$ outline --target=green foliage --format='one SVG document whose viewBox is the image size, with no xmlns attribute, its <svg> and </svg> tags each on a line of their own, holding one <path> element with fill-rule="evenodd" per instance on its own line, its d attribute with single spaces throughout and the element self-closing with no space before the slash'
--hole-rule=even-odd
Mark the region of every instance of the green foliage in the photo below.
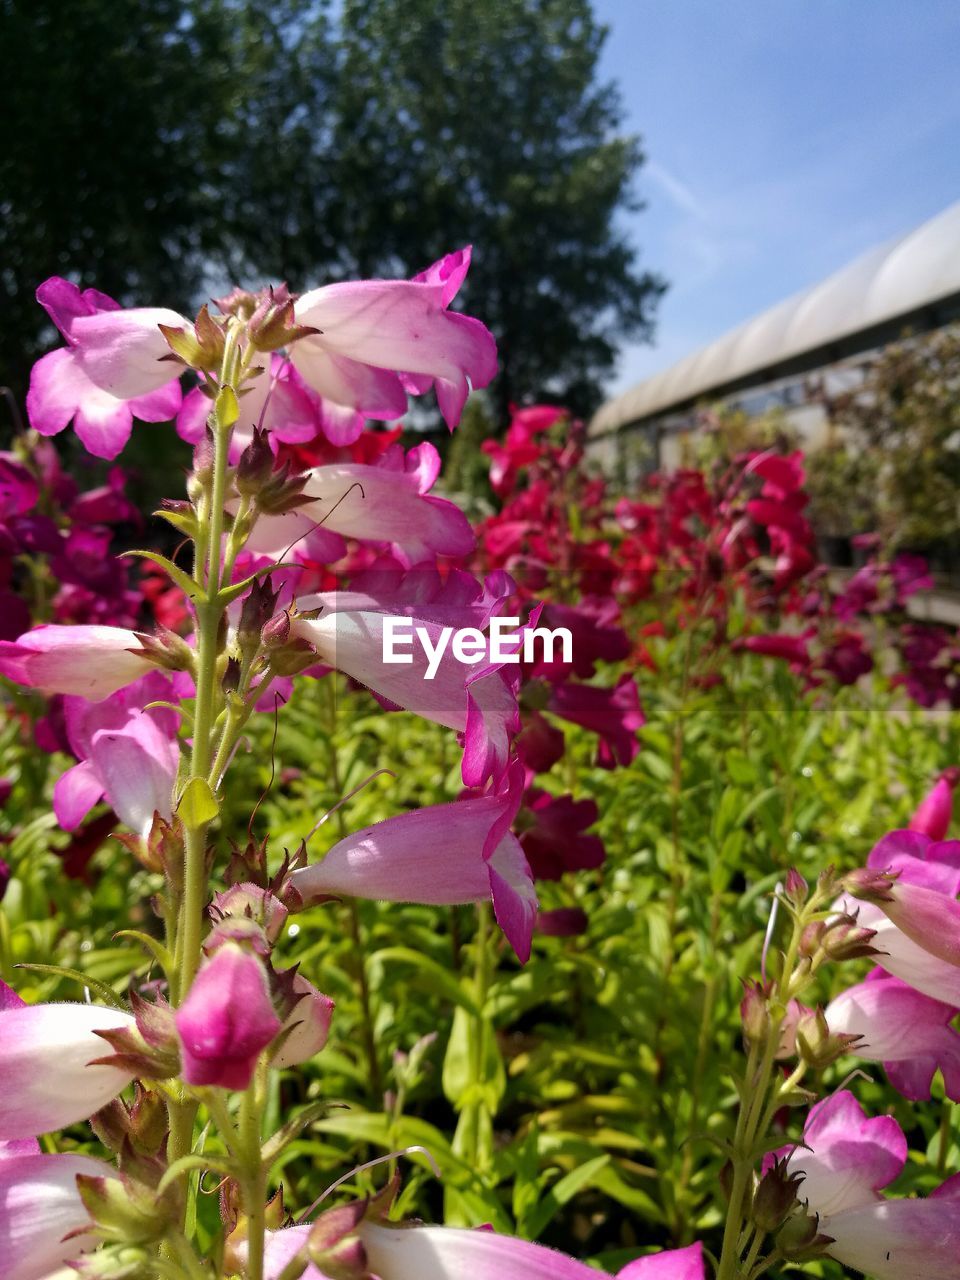
<svg viewBox="0 0 960 1280">
<path fill-rule="evenodd" d="M 593 1257 L 610 1270 L 652 1246 L 717 1241 L 722 1214 L 717 1181 L 734 1118 L 741 979 L 757 975 L 773 887 L 793 865 L 811 880 L 823 866 L 860 864 L 877 837 L 904 823 L 938 770 L 960 758 L 960 725 L 955 714 L 932 719 L 874 675 L 857 687 L 811 695 L 782 667 L 745 655 L 716 682 L 716 659 L 695 630 L 649 641 L 658 674 L 641 677 L 647 718 L 637 759 L 614 774 L 596 767 L 589 735 L 568 728 L 565 770 L 598 803 L 609 860 L 600 871 L 541 886 L 543 906 L 580 905 L 590 921 L 585 936 L 536 939 L 530 963 L 521 969 L 497 933 L 494 952 L 477 946 L 486 924 L 474 909 L 335 902 L 290 918 L 282 948 L 337 1004 L 330 1044 L 311 1064 L 283 1077 L 272 1105 L 277 1117 L 320 1109 L 274 1170 L 293 1204 L 309 1205 L 329 1181 L 368 1159 L 413 1145 L 427 1149 L 443 1175 L 438 1184 L 427 1157 L 414 1151 L 404 1162 L 403 1213 L 473 1225 L 486 1222 Z M 450 732 L 402 713 L 385 716 L 372 700 L 327 678 L 301 681 L 279 725 L 273 770 L 270 721 L 252 722 L 250 752 L 240 753 L 221 815 L 222 829 L 237 831 L 264 790 L 254 832 L 269 833 L 272 859 L 295 847 L 334 803 L 379 768 L 389 768 L 325 821 L 307 843 L 311 860 L 348 831 L 411 807 L 451 799 L 459 790 L 459 754 Z M 138 982 L 156 974 L 149 956 L 120 930 L 159 931 L 148 902 L 159 884 L 112 841 L 95 856 L 90 885 L 65 880 L 57 852 L 67 841 L 47 816 L 48 766 L 10 720 L 2 738 L 2 770 L 17 781 L 1 821 L 12 838 L 4 854 L 15 873 L 2 908 L 2 973 L 30 998 L 76 998 L 82 979 L 121 991 L 132 965 Z M 895 1191 L 928 1190 L 960 1157 L 957 1116 L 904 1102 L 872 1067 L 856 1090 L 872 1113 L 893 1109 L 917 1154 Z M 818 1083 L 829 1092 L 855 1064 L 845 1058 Z M 360 1190 L 382 1184 L 382 1172 L 355 1175 Z"/>
<path fill-rule="evenodd" d="M 812 462 L 814 504 L 823 505 L 847 486 L 847 511 L 864 510 L 868 529 L 879 529 L 888 546 L 941 551 L 954 558 L 960 548 L 960 505 L 956 499 L 960 482 L 960 409 L 956 392 L 960 384 L 960 329 L 952 327 L 887 347 L 867 369 L 862 384 L 831 405 L 832 423 L 840 441 L 827 459 Z M 838 532 L 860 532 L 860 527 L 848 527 Z M 855 504 L 848 501 L 851 490 L 858 496 Z M 870 512 L 875 506 L 876 518 L 871 522 Z"/>
</svg>

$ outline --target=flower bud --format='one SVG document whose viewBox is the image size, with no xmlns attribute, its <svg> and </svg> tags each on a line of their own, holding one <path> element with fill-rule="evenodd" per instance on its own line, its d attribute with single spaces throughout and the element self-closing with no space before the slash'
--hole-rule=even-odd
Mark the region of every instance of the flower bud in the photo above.
<svg viewBox="0 0 960 1280">
<path fill-rule="evenodd" d="M 893 900 L 892 890 L 898 879 L 900 873 L 880 871 L 867 866 L 848 873 L 843 877 L 842 884 L 843 889 L 852 896 L 881 906 Z"/>
<path fill-rule="evenodd" d="M 200 310 L 193 325 L 186 324 L 181 327 L 162 324 L 158 326 L 173 354 L 178 361 L 195 370 L 214 373 L 220 371 L 225 343 L 224 329 L 210 316 L 208 308 L 205 304 Z"/>
<path fill-rule="evenodd" d="M 802 907 L 807 900 L 809 889 L 807 882 L 801 874 L 795 869 L 791 868 L 787 875 L 784 888 L 784 894 L 788 902 L 796 908 Z"/>
<path fill-rule="evenodd" d="M 257 350 L 266 352 L 280 350 L 301 338 L 320 332 L 315 327 L 296 325 L 294 315 L 294 304 L 297 296 L 291 294 L 286 284 L 271 286 L 260 294 L 256 308 L 247 324 L 251 343 Z"/>
<path fill-rule="evenodd" d="M 786 1160 L 775 1157 L 773 1163 L 761 1179 L 754 1194 L 752 1217 L 754 1224 L 765 1233 L 772 1233 L 782 1224 L 797 1202 L 797 1191 L 804 1177 L 803 1173 L 789 1173 Z"/>
<path fill-rule="evenodd" d="M 740 1006 L 741 1021 L 745 1040 L 748 1045 L 765 1043 L 771 1024 L 768 1000 L 768 992 L 760 982 L 745 982 L 745 993 Z"/>
<path fill-rule="evenodd" d="M 815 1215 L 801 1213 L 790 1217 L 781 1228 L 775 1239 L 776 1247 L 787 1261 L 807 1261 L 823 1255 L 833 1238 L 819 1232 L 819 1217 Z"/>
<path fill-rule="evenodd" d="M 128 1178 L 82 1174 L 76 1179 L 80 1197 L 96 1227 L 98 1236 L 106 1242 L 131 1245 L 146 1244 L 163 1238 L 169 1225 L 166 1202 L 156 1195 L 155 1191 Z"/>
<path fill-rule="evenodd" d="M 240 917 L 252 920 L 261 928 L 267 941 L 272 944 L 276 942 L 282 930 L 288 914 L 287 908 L 270 892 L 250 882 L 241 882 L 214 896 L 209 912 L 214 921 L 223 921 L 232 917 Z"/>
<path fill-rule="evenodd" d="M 858 926 L 852 917 L 847 917 L 831 924 L 824 934 L 822 945 L 824 953 L 833 961 L 842 961 L 865 958 L 880 954 L 871 944 L 877 934 L 876 930 Z"/>
<path fill-rule="evenodd" d="M 234 482 L 237 493 L 254 498 L 271 477 L 275 466 L 275 458 L 269 444 L 268 433 L 258 428 L 254 428 L 252 439 L 242 452 L 238 461 Z"/>
<path fill-rule="evenodd" d="M 862 1037 L 845 1033 L 835 1034 L 830 1031 L 823 1008 L 817 1007 L 815 1011 L 800 1018 L 798 1022 L 796 1034 L 798 1051 L 802 1060 L 816 1070 L 821 1070 L 831 1065 L 847 1052 Z"/>
<path fill-rule="evenodd" d="M 277 1035 L 282 1025 L 272 1005 L 266 967 L 260 958 L 234 942 L 227 942 L 204 964 L 175 1016 L 183 1053 L 183 1077 L 188 1084 L 243 1090 L 249 1086 L 259 1055 Z"/>
</svg>

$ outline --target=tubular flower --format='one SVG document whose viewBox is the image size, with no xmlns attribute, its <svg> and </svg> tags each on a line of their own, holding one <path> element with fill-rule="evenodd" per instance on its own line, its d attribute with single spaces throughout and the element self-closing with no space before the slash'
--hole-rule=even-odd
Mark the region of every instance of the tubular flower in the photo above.
<svg viewBox="0 0 960 1280">
<path fill-rule="evenodd" d="M 528 960 L 537 901 L 529 866 L 517 839 L 508 830 L 518 808 L 522 778 L 520 768 L 514 765 L 508 783 L 497 793 L 411 811 L 358 831 L 335 844 L 319 863 L 291 873 L 290 882 L 305 903 L 335 895 L 442 905 L 492 899 L 497 920 L 521 961 Z"/>
<path fill-rule="evenodd" d="M 121 309 L 114 300 L 92 288 L 81 292 L 75 285 L 54 276 L 39 287 L 36 296 L 68 344 L 42 357 L 32 369 L 26 407 L 31 426 L 44 436 L 58 434 L 73 420 L 75 429 L 88 452 L 104 459 L 115 459 L 129 439 L 134 418 L 158 423 L 172 418 L 180 407 L 179 366 L 162 360 L 170 353 L 159 324 L 182 325 L 184 320 L 175 312 L 159 308 Z"/>
<path fill-rule="evenodd" d="M 259 957 L 235 943 L 225 942 L 202 967 L 185 999 L 176 1012 L 175 1020 L 183 1055 L 183 1078 L 188 1084 L 242 1090 L 249 1086 L 258 1057 L 283 1028 L 271 1001 L 267 971 Z"/>
<path fill-rule="evenodd" d="M 956 895 L 960 890 L 960 841 L 934 841 L 922 833 L 904 830 L 890 833 L 878 842 L 869 856 L 867 867 L 847 878 L 848 892 L 837 902 L 838 910 L 857 915 L 858 925 L 877 931 L 872 944 L 879 953 L 883 968 L 921 993 L 960 1009 L 960 966 L 942 952 L 958 944 Z M 861 885 L 854 896 L 850 882 Z M 892 883 L 887 874 L 898 877 Z"/>
<path fill-rule="evenodd" d="M 937 1069 L 942 1072 L 947 1096 L 960 1102 L 960 1035 L 949 1026 L 957 1012 L 956 1008 L 919 993 L 905 983 L 881 973 L 878 977 L 849 988 L 827 1006 L 825 1016 L 831 1033 L 856 1035 L 862 1038 L 850 1051 L 862 1058 L 882 1062 L 892 1084 L 906 1097 L 914 1101 L 930 1097 L 932 1077 Z"/>
<path fill-rule="evenodd" d="M 147 673 L 153 665 L 137 634 L 127 629 L 104 626 L 72 626 L 42 625 L 26 633 L 13 642 L 0 641 L 0 674 L 19 684 L 51 694 L 56 693 L 79 696 L 92 701 L 99 701 Z"/>
<path fill-rule="evenodd" d="M 472 551 L 475 541 L 468 519 L 454 503 L 428 495 L 440 471 L 440 457 L 433 445 L 424 443 L 404 454 L 399 445 L 387 450 L 375 464 L 341 463 L 316 467 L 308 472 L 302 494 L 310 501 L 285 516 L 261 516 L 248 545 L 252 552 L 277 558 L 293 543 L 293 555 L 312 559 L 311 535 L 319 526 L 325 535 L 335 534 L 364 541 L 386 544 L 405 567 L 433 560 L 439 555 L 466 556 Z M 342 555 L 346 549 L 341 541 L 338 551 Z"/>
<path fill-rule="evenodd" d="M 124 823 L 143 836 L 149 832 L 155 812 L 168 821 L 172 815 L 172 795 L 180 752 L 176 740 L 178 718 L 172 710 L 159 707 L 141 710 L 147 703 L 172 697 L 173 684 L 158 672 L 153 672 L 96 704 L 77 697 L 64 699 L 65 723 L 69 744 L 80 762 L 60 776 L 54 788 L 54 809 L 60 826 L 71 832 L 81 823 L 93 805 L 104 798 Z"/>
<path fill-rule="evenodd" d="M 77 1189 L 77 1176 L 112 1177 L 116 1172 L 99 1160 L 71 1154 L 42 1155 L 34 1142 L 33 1149 L 8 1153 L 0 1149 L 0 1239 L 3 1245 L 3 1275 L 6 1280 L 46 1280 L 60 1264 L 76 1259 L 96 1243 L 94 1236 L 76 1235 L 90 1220 Z"/>
<path fill-rule="evenodd" d="M 471 664 L 459 661 L 448 641 L 454 629 L 469 625 L 481 629 L 488 622 L 497 600 L 484 598 L 479 584 L 466 574 L 449 576 L 437 598 L 424 597 L 412 605 L 381 594 L 376 598 L 356 592 L 342 592 L 306 597 L 299 603 L 302 610 L 325 609 L 318 619 L 296 618 L 292 627 L 296 635 L 315 647 L 319 661 L 334 667 L 368 687 L 382 700 L 464 733 L 462 780 L 467 787 L 482 786 L 490 778 L 498 785 L 507 771 L 511 740 L 520 728 L 515 689 L 518 667 L 511 668 L 512 679 L 501 670 L 502 663 L 488 661 L 486 640 L 479 659 Z M 409 617 L 415 637 L 403 654 L 409 661 L 384 662 L 386 618 L 398 616 Z M 430 575 L 417 573 L 414 590 L 429 582 Z M 438 657 L 428 658 L 428 649 Z"/>
<path fill-rule="evenodd" d="M 893 1117 L 867 1118 L 852 1095 L 843 1090 L 812 1108 L 804 1131 L 803 1146 L 789 1150 L 788 1170 L 805 1175 L 799 1194 L 820 1217 L 819 1230 L 832 1239 L 826 1251 L 841 1264 L 878 1280 L 955 1280 L 960 1249 L 960 1175 L 951 1178 L 926 1199 L 884 1198 L 879 1191 L 900 1174 L 906 1159 L 906 1139 Z"/>
<path fill-rule="evenodd" d="M 355 1229 L 367 1269 L 383 1280 L 459 1280 L 467 1274 L 474 1280 L 596 1280 L 608 1275 L 553 1249 L 483 1229 L 465 1229 L 442 1226 L 388 1226 L 369 1220 L 360 1222 Z M 617 1273 L 617 1280 L 705 1280 L 700 1245 L 641 1258 Z M 307 1224 L 268 1233 L 265 1254 L 267 1280 L 276 1280 L 283 1270 L 306 1246 L 312 1227 Z M 304 1280 L 326 1280 L 322 1268 L 311 1263 L 303 1273 Z"/>
<path fill-rule="evenodd" d="M 96 1032 L 132 1028 L 136 1023 L 131 1013 L 80 1003 L 26 1005 L 8 986 L 0 985 L 0 1139 L 27 1139 L 88 1118 L 116 1096 L 132 1079 L 132 1072 L 96 1061 L 110 1055 L 109 1046 Z"/>
<path fill-rule="evenodd" d="M 441 413 L 450 429 L 458 423 L 470 387 L 484 388 L 497 372 L 496 345 L 491 334 L 477 319 L 448 310 L 462 283 L 470 264 L 471 251 L 469 247 L 441 259 L 412 280 L 372 280 L 328 285 L 308 292 L 295 301 L 295 322 L 320 330 L 292 344 L 291 359 L 305 382 L 324 398 L 374 419 L 397 419 L 407 411 L 407 392 L 420 395 L 434 385 Z"/>
</svg>

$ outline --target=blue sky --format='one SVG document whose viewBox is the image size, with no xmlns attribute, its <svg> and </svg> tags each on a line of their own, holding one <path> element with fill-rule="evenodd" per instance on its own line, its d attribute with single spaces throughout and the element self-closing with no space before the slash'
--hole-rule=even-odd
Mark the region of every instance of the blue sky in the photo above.
<svg viewBox="0 0 960 1280">
<path fill-rule="evenodd" d="M 594 0 L 597 17 L 611 28 L 601 73 L 620 82 L 630 128 L 643 134 L 648 160 L 637 186 L 648 207 L 628 223 L 648 266 L 666 275 L 671 287 L 662 303 L 655 345 L 625 348 L 611 393 L 633 384 L 799 289 L 816 282 L 865 250 L 919 223 L 960 198 L 960 0 Z"/>
</svg>

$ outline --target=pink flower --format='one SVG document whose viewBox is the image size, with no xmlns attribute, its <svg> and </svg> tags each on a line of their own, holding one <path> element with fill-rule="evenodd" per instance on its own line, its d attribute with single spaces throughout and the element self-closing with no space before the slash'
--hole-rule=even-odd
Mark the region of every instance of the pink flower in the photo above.
<svg viewBox="0 0 960 1280">
<path fill-rule="evenodd" d="M 509 830 L 519 803 L 523 772 L 515 765 L 508 782 L 497 793 L 415 810 L 355 832 L 334 845 L 320 862 L 292 873 L 290 883 L 306 903 L 331 895 L 441 905 L 492 899 L 497 920 L 521 961 L 528 960 L 537 902 L 531 874 L 521 847 Z"/>
<path fill-rule="evenodd" d="M 317 467 L 308 472 L 303 492 L 311 501 L 287 515 L 259 517 L 248 546 L 252 552 L 277 558 L 293 543 L 292 554 L 312 559 L 311 534 L 319 523 L 326 538 L 331 534 L 387 545 L 405 567 L 433 560 L 439 555 L 462 557 L 470 554 L 476 542 L 468 519 L 455 504 L 428 494 L 440 471 L 440 457 L 433 445 L 425 442 L 405 454 L 398 445 L 387 450 L 375 464 L 339 463 Z M 326 552 L 322 559 L 335 559 L 346 551 L 342 541 L 334 556 Z"/>
<path fill-rule="evenodd" d="M 444 628 L 485 627 L 498 603 L 497 593 L 487 594 L 468 574 L 450 574 L 441 586 L 435 574 L 419 573 L 401 580 L 390 593 L 382 583 L 376 597 L 359 592 L 340 592 L 306 597 L 299 602 L 301 610 L 325 609 L 318 619 L 295 619 L 293 632 L 316 647 L 319 661 L 341 671 L 368 687 L 382 700 L 464 733 L 462 780 L 467 787 L 482 786 L 490 777 L 498 784 L 508 767 L 511 740 L 520 728 L 515 689 L 518 667 L 511 667 L 509 676 L 483 655 L 473 664 L 459 662 L 449 642 L 432 668 L 423 642 L 416 640 L 404 651 L 410 662 L 384 662 L 385 617 L 410 617 L 414 629 L 437 653 Z"/>
<path fill-rule="evenodd" d="M 58 693 L 79 696 L 94 701 L 107 697 L 153 668 L 136 633 L 122 628 L 103 626 L 70 626 L 42 625 L 22 635 L 14 642 L 0 641 L 0 674 L 22 685 L 39 689 L 48 694 Z"/>
<path fill-rule="evenodd" d="M 37 296 L 68 344 L 41 358 L 32 369 L 26 407 L 31 425 L 44 436 L 58 434 L 73 420 L 77 434 L 90 454 L 107 459 L 114 459 L 128 441 L 134 417 L 153 423 L 173 418 L 180 405 L 179 366 L 162 359 L 171 352 L 158 325 L 183 326 L 183 318 L 173 311 L 156 308 L 123 310 L 109 297 L 91 289 L 81 292 L 75 285 L 54 276 L 39 287 Z"/>
<path fill-rule="evenodd" d="M 292 346 L 291 359 L 306 383 L 326 399 L 376 419 L 396 419 L 406 412 L 408 391 L 418 395 L 435 385 L 441 413 L 451 429 L 458 422 L 470 387 L 485 387 L 497 373 L 496 346 L 491 333 L 476 319 L 448 310 L 469 268 L 471 250 L 467 248 L 443 258 L 412 280 L 375 280 L 327 285 L 302 295 L 295 304 L 296 323 L 317 328 L 321 332 L 301 339 Z"/>
<path fill-rule="evenodd" d="M 80 762 L 63 774 L 54 786 L 54 809 L 59 823 L 67 832 L 75 829 L 98 801 L 104 798 L 124 824 L 145 837 L 149 833 L 155 812 L 168 821 L 172 815 L 172 796 L 180 756 L 177 740 L 178 716 L 166 708 L 141 709 L 149 702 L 173 698 L 173 683 L 155 671 L 96 704 L 75 696 L 64 700 L 65 725 L 70 746 Z"/>
<path fill-rule="evenodd" d="M 799 1194 L 820 1217 L 820 1231 L 833 1238 L 827 1252 L 840 1263 L 877 1280 L 955 1280 L 960 1249 L 960 1215 L 957 1211 L 960 1177 L 951 1178 L 926 1199 L 886 1199 L 879 1192 L 901 1173 L 907 1154 L 905 1137 L 893 1117 L 867 1119 L 850 1092 L 841 1091 L 812 1108 L 803 1135 L 804 1146 L 789 1151 L 788 1170 L 805 1174 Z"/>
<path fill-rule="evenodd" d="M 254 427 L 261 427 L 268 432 L 271 442 L 299 443 L 312 440 L 321 429 L 322 409 L 320 400 L 306 387 L 289 361 L 278 354 L 272 354 L 267 370 L 251 382 L 240 401 L 240 416 L 233 429 L 230 447 L 230 463 L 236 463 L 242 451 L 252 440 Z M 183 439 L 194 444 L 203 439 L 213 402 L 196 386 L 184 398 L 176 423 L 177 434 Z"/>
<path fill-rule="evenodd" d="M 115 1171 L 99 1160 L 72 1154 L 42 1154 L 34 1143 L 33 1150 L 0 1151 L 0 1239 L 3 1243 L 3 1280 L 47 1280 L 61 1263 L 76 1259 L 97 1243 L 92 1235 L 76 1235 L 90 1220 L 79 1194 L 76 1180 L 79 1174 L 94 1177 L 115 1177 Z"/>
<path fill-rule="evenodd" d="M 87 1118 L 115 1097 L 132 1078 L 132 1072 L 92 1062 L 111 1055 L 110 1047 L 96 1032 L 133 1027 L 134 1017 L 122 1011 L 77 1003 L 27 1005 L 8 987 L 0 982 L 0 1140 L 30 1138 Z"/>
<path fill-rule="evenodd" d="M 933 1074 L 939 1069 L 942 1073 L 947 1097 L 960 1102 L 960 1035 L 949 1026 L 958 1009 L 919 993 L 902 981 L 878 972 L 878 976 L 844 991 L 826 1007 L 825 1015 L 831 1032 L 853 1034 L 863 1038 L 850 1049 L 857 1057 L 882 1062 L 892 1085 L 912 1101 L 929 1099 Z"/>
<path fill-rule="evenodd" d="M 943 840 L 947 835 L 952 817 L 953 797 L 953 789 L 957 782 L 958 770 L 953 768 L 945 771 L 921 802 L 908 823 L 908 830 L 920 832 L 936 840 Z"/>
<path fill-rule="evenodd" d="M 191 1085 L 243 1090 L 249 1086 L 259 1056 L 283 1027 L 271 1000 L 267 972 L 261 959 L 234 942 L 225 942 L 202 966 L 185 999 L 176 1012 L 175 1020 L 182 1047 L 184 1080 Z"/>
<path fill-rule="evenodd" d="M 328 1039 L 334 1008 L 334 1001 L 321 993 L 298 973 L 293 980 L 293 990 L 300 997 L 280 1030 L 290 1032 L 272 1058 L 272 1066 L 278 1069 L 291 1067 L 307 1061 L 323 1049 Z"/>
<path fill-rule="evenodd" d="M 555 1250 L 486 1229 L 465 1229 L 441 1226 L 403 1225 L 392 1226 L 364 1219 L 354 1229 L 364 1252 L 366 1267 L 382 1280 L 459 1280 L 468 1275 L 473 1280 L 597 1280 L 608 1275 Z M 700 1245 L 638 1259 L 618 1273 L 618 1280 L 705 1280 Z M 274 1280 L 305 1246 L 312 1227 L 306 1224 L 267 1234 L 265 1277 Z M 321 1267 L 310 1264 L 303 1274 L 305 1280 L 325 1280 Z"/>
<path fill-rule="evenodd" d="M 667 1251 L 642 1257 L 629 1264 L 617 1273 L 617 1280 L 705 1280 L 705 1274 L 702 1253 L 702 1247 L 698 1242 L 685 1248 Z"/>
<path fill-rule="evenodd" d="M 838 900 L 838 910 L 857 914 L 859 925 L 877 931 L 871 944 L 880 952 L 883 968 L 916 990 L 960 1009 L 960 966 L 942 952 L 957 946 L 958 938 L 956 894 L 960 891 L 960 841 L 934 841 L 921 832 L 895 831 L 882 838 L 869 855 L 867 868 L 853 876 L 868 886 L 877 884 L 888 901 L 880 901 L 866 888 L 867 901 L 849 891 Z M 899 877 L 892 886 L 882 878 L 884 872 L 896 872 Z"/>
</svg>

